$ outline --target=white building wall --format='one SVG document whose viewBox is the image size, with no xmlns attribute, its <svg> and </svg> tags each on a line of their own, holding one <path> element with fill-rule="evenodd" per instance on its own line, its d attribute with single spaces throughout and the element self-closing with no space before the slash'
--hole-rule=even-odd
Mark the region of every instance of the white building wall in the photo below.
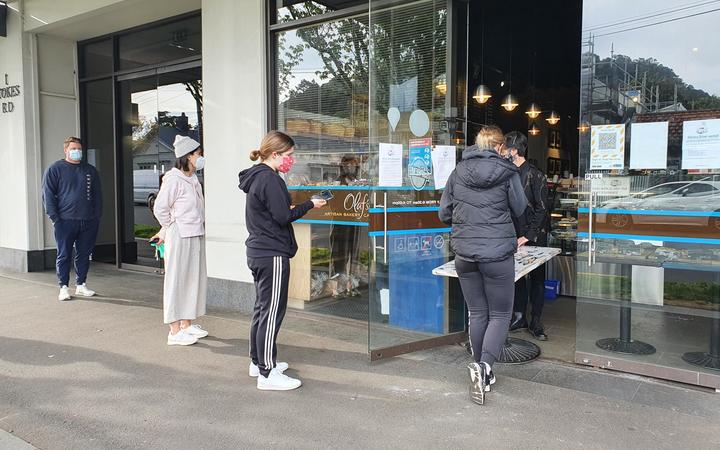
<svg viewBox="0 0 720 450">
<path fill-rule="evenodd" d="M 25 169 L 28 164 L 29 158 L 25 151 L 26 143 L 26 99 L 31 105 L 32 87 L 32 80 L 26 80 L 23 68 L 23 59 L 33 57 L 23 51 L 28 49 L 23 41 L 21 15 L 14 9 L 9 9 L 7 21 L 8 36 L 0 39 L 0 88 L 7 88 L 11 86 L 20 86 L 20 95 L 7 98 L 0 98 L 0 159 L 3 163 L 3 173 L 0 177 L 0 198 L 3 211 L 0 215 L 0 268 L 16 267 L 25 264 L 20 259 L 24 257 L 26 251 L 30 249 L 30 239 L 28 229 L 28 209 L 27 174 Z"/>
<path fill-rule="evenodd" d="M 208 275 L 211 279 L 210 301 L 223 306 L 247 308 L 251 297 L 242 295 L 253 280 L 246 261 L 245 195 L 237 187 L 239 170 L 250 166 L 249 152 L 257 147 L 266 130 L 266 95 L 264 9 L 264 0 L 204 0 L 202 6 L 203 34 L 204 142 L 207 159 L 205 174 Z"/>
</svg>

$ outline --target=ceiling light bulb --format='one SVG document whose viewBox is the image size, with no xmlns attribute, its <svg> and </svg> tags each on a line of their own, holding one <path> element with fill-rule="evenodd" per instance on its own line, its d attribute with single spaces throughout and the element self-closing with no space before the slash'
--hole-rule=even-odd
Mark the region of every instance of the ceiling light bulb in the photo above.
<svg viewBox="0 0 720 450">
<path fill-rule="evenodd" d="M 503 102 L 501 106 L 508 111 L 513 111 L 519 104 L 517 100 L 512 94 L 508 94 L 503 100 Z"/>
<path fill-rule="evenodd" d="M 538 117 L 541 113 L 541 111 L 537 104 L 533 103 L 531 103 L 528 110 L 527 109 L 526 113 L 530 118 L 534 119 Z"/>
<path fill-rule="evenodd" d="M 483 104 L 487 102 L 491 97 L 491 93 L 489 89 L 485 85 L 481 84 L 476 89 L 473 95 L 473 97 L 478 103 Z"/>
<path fill-rule="evenodd" d="M 558 114 L 554 111 L 551 111 L 550 116 L 546 119 L 549 124 L 553 125 L 557 124 L 560 120 L 560 118 Z"/>
</svg>

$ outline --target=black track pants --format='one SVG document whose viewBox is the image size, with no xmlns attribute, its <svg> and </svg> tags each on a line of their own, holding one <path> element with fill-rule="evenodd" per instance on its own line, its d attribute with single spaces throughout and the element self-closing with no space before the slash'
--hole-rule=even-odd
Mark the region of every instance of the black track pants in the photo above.
<svg viewBox="0 0 720 450">
<path fill-rule="evenodd" d="M 258 366 L 261 374 L 267 377 L 271 369 L 276 366 L 277 349 L 276 342 L 278 333 L 287 309 L 289 276 L 290 272 L 289 258 L 280 256 L 255 258 L 248 257 L 248 265 L 252 272 L 256 290 L 256 297 L 250 333 L 250 355 L 252 362 Z"/>
</svg>

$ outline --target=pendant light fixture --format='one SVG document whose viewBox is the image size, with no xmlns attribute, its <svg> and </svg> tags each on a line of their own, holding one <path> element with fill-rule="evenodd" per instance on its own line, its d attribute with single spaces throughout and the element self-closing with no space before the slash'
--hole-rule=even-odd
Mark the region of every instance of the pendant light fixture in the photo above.
<svg viewBox="0 0 720 450">
<path fill-rule="evenodd" d="M 541 111 L 539 107 L 536 103 L 531 103 L 526 113 L 531 119 L 536 119 L 541 113 Z"/>
<path fill-rule="evenodd" d="M 484 85 L 484 34 L 485 30 L 484 23 L 484 14 L 483 19 L 481 25 L 482 29 L 481 36 L 481 77 L 481 81 L 480 85 L 476 87 L 473 96 L 474 100 L 480 104 L 484 104 L 490 99 L 492 95 L 488 87 Z"/>
<path fill-rule="evenodd" d="M 560 117 L 553 109 L 550 114 L 548 118 L 546 119 L 549 124 L 551 125 L 555 125 L 560 121 Z"/>
<path fill-rule="evenodd" d="M 534 122 L 529 129 L 528 132 L 528 134 L 532 136 L 536 136 L 540 134 L 541 132 L 541 131 Z"/>
<path fill-rule="evenodd" d="M 536 53 L 534 50 L 533 53 L 530 78 L 532 82 L 532 88 L 531 86 L 532 96 L 533 102 L 529 106 L 529 107 L 526 111 L 526 113 L 530 119 L 535 119 L 540 116 L 541 112 L 542 112 L 539 106 L 535 102 L 535 58 Z"/>
<path fill-rule="evenodd" d="M 505 96 L 501 105 L 506 111 L 510 112 L 514 110 L 519 104 L 516 98 L 512 94 L 512 59 L 513 33 L 511 29 L 510 42 L 509 60 L 508 75 L 508 87 L 509 93 Z"/>
</svg>

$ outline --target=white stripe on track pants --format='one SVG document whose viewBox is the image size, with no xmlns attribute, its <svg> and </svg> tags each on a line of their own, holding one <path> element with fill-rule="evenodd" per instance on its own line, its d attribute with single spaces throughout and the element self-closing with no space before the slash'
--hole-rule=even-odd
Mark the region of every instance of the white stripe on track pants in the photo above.
<svg viewBox="0 0 720 450">
<path fill-rule="evenodd" d="M 248 256 L 248 265 L 253 274 L 256 291 L 256 298 L 250 332 L 250 356 L 254 364 L 258 365 L 261 375 L 267 376 L 272 368 L 276 367 L 277 348 L 276 341 L 278 333 L 287 309 L 289 276 L 290 272 L 289 258 L 280 256 L 254 258 Z"/>
</svg>

